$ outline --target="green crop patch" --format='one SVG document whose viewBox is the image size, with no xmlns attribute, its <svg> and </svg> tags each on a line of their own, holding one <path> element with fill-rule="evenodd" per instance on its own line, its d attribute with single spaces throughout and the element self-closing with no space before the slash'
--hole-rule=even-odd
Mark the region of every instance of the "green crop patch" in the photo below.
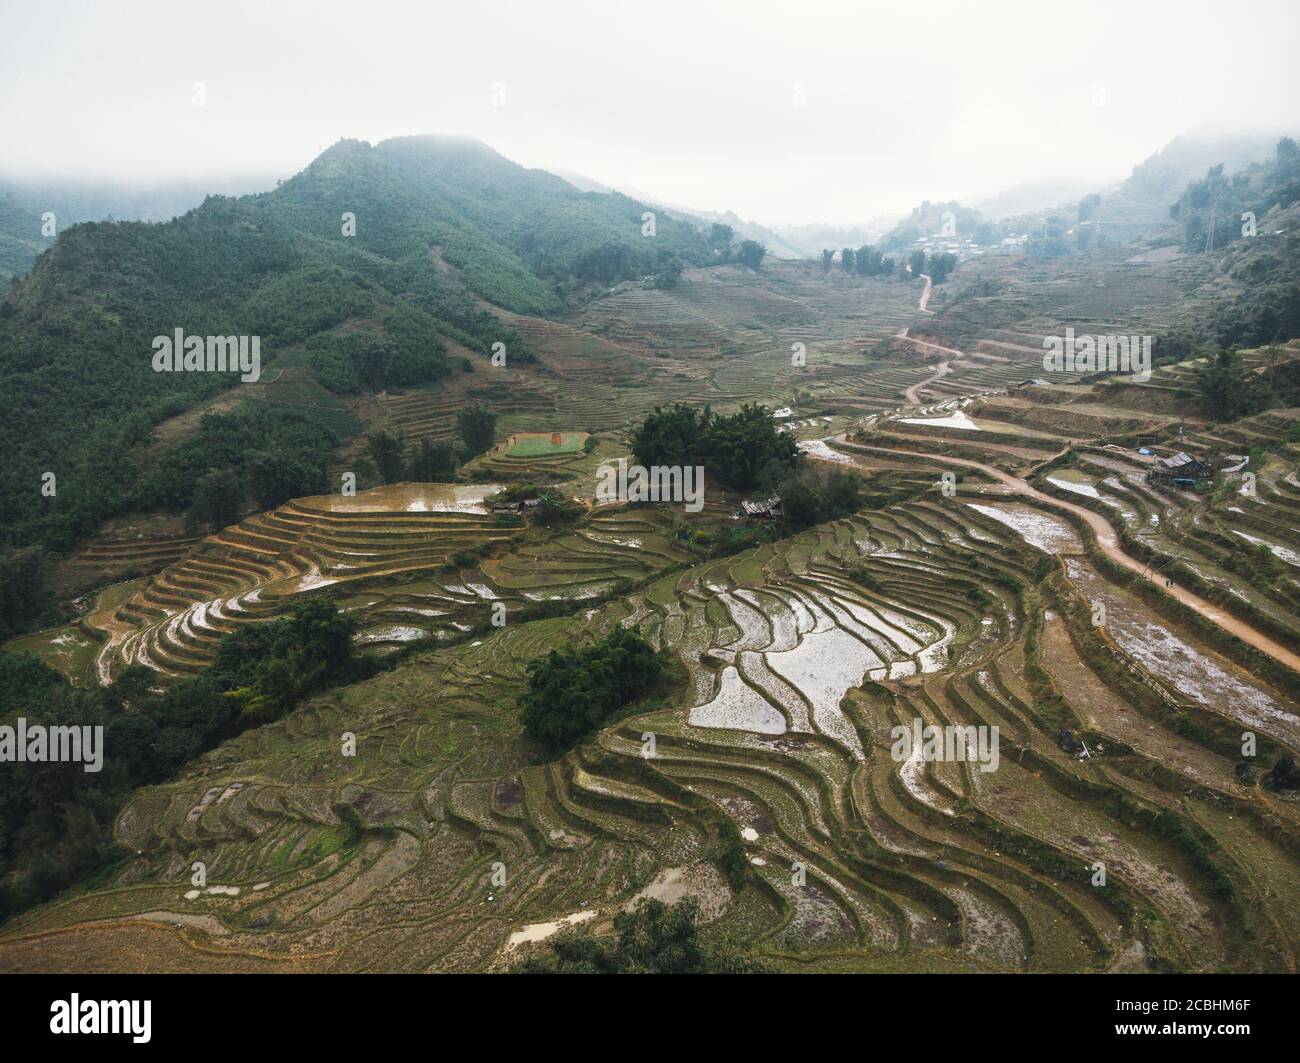
<svg viewBox="0 0 1300 1063">
<path fill-rule="evenodd" d="M 587 438 L 587 432 L 568 431 L 551 433 L 518 433 L 508 439 L 503 446 L 503 453 L 509 457 L 530 458 L 574 454 L 581 450 Z"/>
</svg>

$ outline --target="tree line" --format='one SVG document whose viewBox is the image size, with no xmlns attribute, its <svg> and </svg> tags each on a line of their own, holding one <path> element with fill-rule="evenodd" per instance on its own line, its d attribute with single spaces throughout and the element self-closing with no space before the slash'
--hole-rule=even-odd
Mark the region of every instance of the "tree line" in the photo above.
<svg viewBox="0 0 1300 1063">
<path fill-rule="evenodd" d="M 125 670 L 108 687 L 78 688 L 32 655 L 0 652 L 0 700 L 7 724 L 22 716 L 29 725 L 103 726 L 104 763 L 101 772 L 84 772 L 82 763 L 9 763 L 0 774 L 0 920 L 46 899 L 123 856 L 111 835 L 116 813 L 136 788 L 168 780 L 198 755 L 245 730 L 282 717 L 303 700 L 330 687 L 364 678 L 381 666 L 356 654 L 352 638 L 356 623 L 324 597 L 296 603 L 288 617 L 245 626 L 223 638 L 212 666 L 157 693 L 157 674 L 138 664 Z"/>
</svg>

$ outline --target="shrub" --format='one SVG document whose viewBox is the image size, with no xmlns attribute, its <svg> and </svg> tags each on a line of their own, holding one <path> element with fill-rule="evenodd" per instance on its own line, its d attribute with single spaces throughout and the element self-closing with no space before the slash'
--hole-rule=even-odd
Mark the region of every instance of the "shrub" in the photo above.
<svg viewBox="0 0 1300 1063">
<path fill-rule="evenodd" d="M 619 913 L 614 920 L 614 937 L 598 936 L 578 930 L 563 931 L 552 939 L 548 954 L 514 965 L 510 973 L 555 974 L 639 973 L 644 974 L 738 974 L 771 973 L 771 969 L 762 963 L 725 950 L 708 947 L 698 941 L 699 908 L 695 899 L 687 899 L 669 907 L 656 899 L 641 899 L 633 911 Z"/>
</svg>

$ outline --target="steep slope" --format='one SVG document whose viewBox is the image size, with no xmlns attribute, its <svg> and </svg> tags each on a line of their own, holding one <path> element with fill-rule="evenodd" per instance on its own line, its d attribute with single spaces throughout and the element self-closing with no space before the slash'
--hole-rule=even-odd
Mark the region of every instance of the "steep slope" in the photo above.
<svg viewBox="0 0 1300 1063">
<path fill-rule="evenodd" d="M 51 244 L 52 240 L 41 235 L 41 221 L 39 215 L 18 199 L 8 192 L 0 191 L 0 281 L 24 273 L 29 267 L 34 257 Z"/>
<path fill-rule="evenodd" d="M 53 212 L 58 231 L 76 224 L 95 221 L 132 220 L 159 222 L 170 220 L 196 207 L 210 194 L 241 195 L 262 191 L 275 185 L 275 176 L 250 174 L 215 177 L 208 179 L 180 178 L 152 183 L 120 183 L 110 181 L 24 178 L 17 180 L 0 178 L 0 280 L 27 273 L 37 255 L 51 246 L 54 238 L 41 236 L 41 214 Z"/>
<path fill-rule="evenodd" d="M 61 549 L 127 505 L 157 502 L 140 494 L 142 452 L 152 426 L 237 383 L 236 373 L 157 373 L 152 366 L 152 338 L 182 329 L 190 336 L 259 336 L 264 370 L 287 353 L 307 363 L 326 386 L 343 391 L 432 382 L 445 372 L 445 339 L 485 354 L 497 340 L 509 343 L 512 358 L 527 358 L 526 345 L 482 307 L 484 301 L 524 315 L 556 313 L 566 289 L 643 275 L 667 260 L 701 261 L 708 250 L 697 230 L 663 215 L 652 239 L 642 235 L 643 205 L 627 198 L 582 194 L 555 176 L 515 165 L 478 142 L 455 138 L 415 137 L 370 144 L 341 140 L 299 174 L 269 193 L 238 198 L 211 197 L 194 210 L 166 224 L 95 223 L 70 227 L 0 304 L 0 382 L 13 410 L 0 427 L 0 444 L 6 455 L 0 516 L 7 546 L 36 543 Z M 40 491 L 43 473 L 55 472 L 58 492 L 49 498 Z M 346 232 L 345 213 L 355 219 L 355 234 Z"/>
<path fill-rule="evenodd" d="M 1266 157 L 1270 153 L 1277 138 L 1275 134 L 1252 133 L 1229 136 L 1190 135 L 1177 137 L 1162 149 L 1134 168 L 1132 174 L 1115 190 L 1105 193 L 1093 216 L 1094 222 L 1102 227 L 1114 243 L 1136 239 L 1168 222 L 1168 207 L 1175 202 L 1187 183 L 1203 175 L 1209 167 L 1223 163 L 1228 170 L 1235 170 Z"/>
</svg>

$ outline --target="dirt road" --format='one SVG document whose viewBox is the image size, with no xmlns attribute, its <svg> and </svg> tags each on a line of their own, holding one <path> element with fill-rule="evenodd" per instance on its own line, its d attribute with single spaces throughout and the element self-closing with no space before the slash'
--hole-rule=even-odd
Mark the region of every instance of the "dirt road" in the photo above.
<svg viewBox="0 0 1300 1063">
<path fill-rule="evenodd" d="M 919 391 L 950 372 L 950 361 L 944 361 L 938 364 L 937 370 L 934 374 L 905 389 L 904 394 L 905 400 L 908 404 L 920 405 L 922 401 L 919 397 Z"/>
<path fill-rule="evenodd" d="M 972 460 L 876 446 L 878 451 L 922 459 L 931 464 L 937 463 L 958 465 L 978 470 L 1004 486 L 1008 493 L 1028 498 L 1046 508 L 1069 512 L 1083 519 L 1094 531 L 1100 549 L 1116 563 L 1137 574 L 1163 592 L 1240 639 L 1300 674 L 1300 656 L 1242 621 L 1177 585 L 1166 586 L 1163 578 L 1147 570 L 1147 565 L 1123 552 L 1113 527 L 1106 518 L 1086 507 L 1054 498 L 1039 491 L 1023 479 L 986 464 Z M 855 446 L 842 434 L 834 438 L 834 442 L 851 450 Z"/>
<path fill-rule="evenodd" d="M 926 274 L 919 275 L 925 282 L 925 287 L 919 299 L 918 308 L 922 313 L 933 313 L 926 308 L 932 292 L 932 281 L 930 276 Z"/>
</svg>

